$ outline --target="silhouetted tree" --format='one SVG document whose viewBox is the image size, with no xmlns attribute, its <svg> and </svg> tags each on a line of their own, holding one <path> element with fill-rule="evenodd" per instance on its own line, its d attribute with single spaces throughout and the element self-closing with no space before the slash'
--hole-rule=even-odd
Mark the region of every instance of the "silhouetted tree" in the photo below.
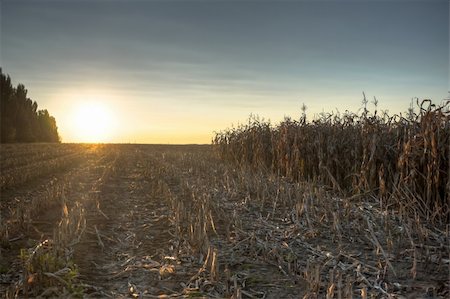
<svg viewBox="0 0 450 299">
<path fill-rule="evenodd" d="M 39 110 L 37 116 L 37 120 L 39 131 L 39 137 L 41 141 L 46 142 L 59 142 L 60 140 L 59 136 L 57 132 L 57 127 L 55 118 L 53 116 L 49 115 L 48 111 L 46 109 L 44 110 Z"/>
<path fill-rule="evenodd" d="M 16 135 L 15 121 L 16 115 L 16 104 L 13 100 L 14 93 L 14 89 L 11 83 L 10 77 L 3 74 L 0 68 L 0 92 L 1 96 L 0 101 L 0 117 L 1 133 L 0 142 L 11 142 L 15 141 Z"/>
<path fill-rule="evenodd" d="M 2 143 L 13 142 L 60 142 L 55 118 L 50 115 L 47 110 L 38 110 L 38 104 L 27 97 L 27 91 L 24 85 L 20 84 L 14 89 L 9 76 L 2 73 L 2 69 L 0 67 L 0 118 L 1 132 L 0 140 Z"/>
</svg>

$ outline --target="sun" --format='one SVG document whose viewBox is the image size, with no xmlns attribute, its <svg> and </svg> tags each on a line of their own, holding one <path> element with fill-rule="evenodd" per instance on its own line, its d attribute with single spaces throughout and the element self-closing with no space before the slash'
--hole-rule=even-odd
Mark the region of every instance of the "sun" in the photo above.
<svg viewBox="0 0 450 299">
<path fill-rule="evenodd" d="M 74 130 L 77 136 L 77 140 L 81 142 L 87 142 L 91 143 L 106 142 L 110 139 L 114 129 L 114 116 L 108 106 L 103 103 L 90 101 L 79 105 L 74 111 L 73 120 Z"/>
</svg>

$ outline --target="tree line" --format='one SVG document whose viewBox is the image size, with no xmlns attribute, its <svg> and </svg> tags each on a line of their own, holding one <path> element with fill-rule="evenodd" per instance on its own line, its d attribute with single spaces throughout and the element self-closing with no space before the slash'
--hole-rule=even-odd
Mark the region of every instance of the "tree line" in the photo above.
<svg viewBox="0 0 450 299">
<path fill-rule="evenodd" d="M 0 67 L 0 123 L 1 127 L 0 134 L 0 139 L 1 143 L 27 142 L 60 142 L 60 138 L 55 118 L 49 114 L 48 110 L 38 110 L 38 104 L 27 97 L 27 90 L 23 84 L 18 84 L 16 88 L 12 85 L 10 76 L 4 74 Z"/>
</svg>

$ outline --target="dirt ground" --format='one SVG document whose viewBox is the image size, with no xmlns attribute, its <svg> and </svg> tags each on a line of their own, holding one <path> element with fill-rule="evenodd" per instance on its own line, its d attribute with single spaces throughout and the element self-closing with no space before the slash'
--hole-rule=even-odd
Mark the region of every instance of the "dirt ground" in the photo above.
<svg viewBox="0 0 450 299">
<path fill-rule="evenodd" d="M 225 163 L 217 159 L 210 146 L 104 145 L 77 148 L 79 159 L 66 166 L 9 186 L 1 191 L 1 212 L 0 293 L 7 297 L 112 297 L 157 298 L 172 297 L 245 298 L 449 298 L 450 246 L 448 224 L 431 224 L 383 206 L 382 201 L 367 193 L 346 199 L 314 184 L 289 182 L 282 178 Z M 64 252 L 65 263 L 59 270 L 41 265 L 48 262 L 48 255 L 36 261 L 37 252 Z M 58 247 L 60 251 L 44 249 L 43 243 L 48 247 Z M 2 175 L 10 170 L 2 168 Z"/>
</svg>

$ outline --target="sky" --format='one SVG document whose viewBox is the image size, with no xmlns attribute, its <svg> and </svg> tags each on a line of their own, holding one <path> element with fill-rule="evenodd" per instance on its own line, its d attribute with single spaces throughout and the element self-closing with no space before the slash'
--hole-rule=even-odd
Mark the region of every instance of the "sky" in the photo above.
<svg viewBox="0 0 450 299">
<path fill-rule="evenodd" d="M 314 1 L 188 1 L 77 1 L 1 0 L 0 5 L 0 62 L 3 72 L 9 74 L 14 84 L 23 83 L 28 90 L 28 96 L 55 116 L 63 142 L 87 142 L 79 125 L 80 113 L 95 103 L 108 119 L 108 130 L 96 141 L 135 143 L 210 143 L 214 132 L 246 121 L 251 113 L 276 123 L 286 117 L 299 118 L 303 102 L 306 106 L 309 121 L 318 113 L 350 110 L 355 112 L 361 107 L 362 91 L 371 100 L 376 96 L 381 110 L 397 113 L 407 110 L 413 97 L 430 98 L 437 104 L 449 96 L 449 0 L 406 0 Z"/>
</svg>

